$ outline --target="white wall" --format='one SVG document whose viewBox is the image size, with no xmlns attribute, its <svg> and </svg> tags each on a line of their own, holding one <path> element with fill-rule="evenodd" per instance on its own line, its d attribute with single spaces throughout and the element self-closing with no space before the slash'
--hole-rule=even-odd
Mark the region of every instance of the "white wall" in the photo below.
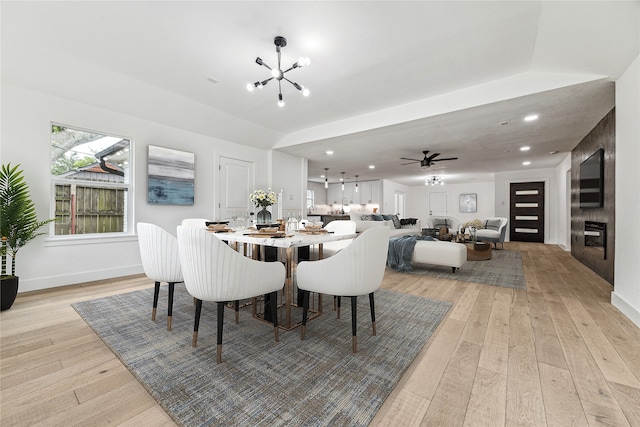
<svg viewBox="0 0 640 427">
<path fill-rule="evenodd" d="M 409 204 L 407 208 L 408 213 L 407 217 L 415 217 L 420 219 L 423 226 L 426 225 L 430 210 L 429 201 L 429 194 L 432 192 L 447 192 L 447 215 L 457 218 L 462 224 L 472 219 L 496 216 L 495 209 L 495 187 L 493 182 L 476 182 L 465 184 L 446 184 L 442 186 L 426 186 L 410 187 L 410 192 L 408 198 Z M 468 193 L 473 193 L 477 194 L 477 213 L 459 213 L 459 195 Z"/>
<path fill-rule="evenodd" d="M 283 190 L 283 197 L 282 210 L 293 209 L 297 209 L 306 212 L 307 165 L 309 160 L 277 151 L 272 151 L 272 189 L 277 193 Z M 274 213 L 277 212 L 278 207 L 274 207 Z"/>
<path fill-rule="evenodd" d="M 133 143 L 134 179 L 134 222 L 153 222 L 175 234 L 175 228 L 184 217 L 205 217 L 215 219 L 217 214 L 217 174 L 220 155 L 251 161 L 255 164 L 255 179 L 257 188 L 268 186 L 269 165 L 267 152 L 150 121 L 8 84 L 2 82 L 0 149 L 2 163 L 21 164 L 29 184 L 39 217 L 43 219 L 52 217 L 49 204 L 52 192 L 50 180 L 50 123 L 54 122 L 132 138 Z M 16 263 L 21 292 L 126 275 L 142 272 L 136 238 L 93 239 L 80 243 L 52 243 L 43 236 L 21 249 Z M 146 183 L 147 148 L 148 144 L 195 152 L 195 206 L 147 205 Z"/>
<path fill-rule="evenodd" d="M 379 213 L 388 214 L 395 214 L 394 210 L 395 204 L 394 196 L 396 191 L 405 194 L 405 208 L 406 210 L 405 217 L 414 217 L 409 214 L 409 202 L 411 187 L 393 182 L 388 180 L 382 180 L 382 190 Z"/>
<path fill-rule="evenodd" d="M 557 223 L 559 219 L 559 207 L 557 201 L 561 200 L 559 195 L 558 180 L 556 169 L 536 169 L 520 171 L 496 173 L 495 178 L 495 192 L 496 196 L 495 205 L 495 210 L 496 216 L 505 217 L 509 218 L 509 212 L 510 184 L 517 182 L 545 182 L 545 222 L 544 220 L 545 232 L 544 243 L 549 244 L 559 244 L 558 239 L 558 230 Z M 560 191 L 564 196 L 564 188 Z M 507 229 L 507 237 L 510 233 Z"/>
<path fill-rule="evenodd" d="M 616 200 L 615 221 L 617 233 L 615 244 L 615 282 L 611 302 L 637 325 L 640 326 L 640 279 L 638 273 L 638 262 L 640 258 L 640 241 L 636 237 L 626 238 L 626 230 L 637 230 L 640 213 L 640 120 L 640 55 L 616 82 Z"/>
<path fill-rule="evenodd" d="M 557 206 L 557 215 L 556 220 L 551 222 L 552 226 L 555 222 L 555 231 L 557 238 L 556 243 L 567 251 L 571 251 L 570 232 L 571 225 L 569 220 L 571 211 L 570 201 L 568 197 L 570 194 L 570 177 L 567 177 L 567 172 L 571 170 L 571 153 L 568 153 L 560 164 L 556 167 L 557 193 L 557 198 L 551 202 Z"/>
</svg>

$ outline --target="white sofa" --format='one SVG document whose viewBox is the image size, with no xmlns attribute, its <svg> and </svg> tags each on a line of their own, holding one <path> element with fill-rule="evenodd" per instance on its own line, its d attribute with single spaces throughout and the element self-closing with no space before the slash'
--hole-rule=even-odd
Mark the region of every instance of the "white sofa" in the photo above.
<svg viewBox="0 0 640 427">
<path fill-rule="evenodd" d="M 390 228 L 390 237 L 398 237 L 408 235 L 419 235 L 422 231 L 419 218 L 416 220 L 416 224 L 412 225 L 403 225 L 399 228 L 396 228 L 392 220 L 385 220 L 381 221 L 371 220 L 362 220 L 360 214 L 351 214 L 350 219 L 356 223 L 356 232 L 360 233 L 372 227 L 379 226 L 386 226 Z"/>
</svg>

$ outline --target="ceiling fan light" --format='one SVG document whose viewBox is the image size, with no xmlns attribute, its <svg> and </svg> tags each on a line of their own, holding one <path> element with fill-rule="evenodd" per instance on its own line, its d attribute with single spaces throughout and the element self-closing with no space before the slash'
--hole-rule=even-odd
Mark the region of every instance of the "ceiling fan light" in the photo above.
<svg viewBox="0 0 640 427">
<path fill-rule="evenodd" d="M 310 92 L 308 88 L 303 88 L 302 94 L 306 97 L 309 96 Z"/>
<path fill-rule="evenodd" d="M 246 86 L 247 90 L 250 92 L 252 92 L 253 91 L 256 86 L 257 88 L 257 82 L 256 84 L 248 83 Z"/>
</svg>

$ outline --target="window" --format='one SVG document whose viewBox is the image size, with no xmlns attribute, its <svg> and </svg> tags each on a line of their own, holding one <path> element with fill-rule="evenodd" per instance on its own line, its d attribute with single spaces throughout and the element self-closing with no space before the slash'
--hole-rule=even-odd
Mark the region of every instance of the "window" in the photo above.
<svg viewBox="0 0 640 427">
<path fill-rule="evenodd" d="M 307 199 L 306 206 L 307 210 L 312 209 L 314 206 L 314 190 L 311 190 L 307 189 Z"/>
<path fill-rule="evenodd" d="M 68 127 L 54 123 L 51 127 L 51 177 L 54 196 L 52 209 L 55 215 L 54 236 L 118 233 L 129 233 L 128 225 L 132 223 L 131 210 L 131 141 L 121 137 Z"/>
</svg>

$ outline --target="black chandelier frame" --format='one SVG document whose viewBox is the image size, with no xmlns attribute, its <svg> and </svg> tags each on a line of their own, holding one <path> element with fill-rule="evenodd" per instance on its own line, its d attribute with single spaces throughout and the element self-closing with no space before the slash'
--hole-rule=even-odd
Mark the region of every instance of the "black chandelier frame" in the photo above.
<svg viewBox="0 0 640 427">
<path fill-rule="evenodd" d="M 274 79 L 278 81 L 278 105 L 282 107 L 284 103 L 281 84 L 282 80 L 289 82 L 292 86 L 303 93 L 303 96 L 309 96 L 309 90 L 301 85 L 288 79 L 285 75 L 288 72 L 310 64 L 309 58 L 302 57 L 290 67 L 283 71 L 281 67 L 281 48 L 286 47 L 287 41 L 285 37 L 279 36 L 274 37 L 274 43 L 276 47 L 277 57 L 277 68 L 272 68 L 259 57 L 257 57 L 255 61 L 259 66 L 263 66 L 271 71 L 272 77 L 264 80 L 248 84 L 247 89 L 252 92 L 254 88 L 261 88 L 267 85 L 270 81 Z"/>
</svg>

